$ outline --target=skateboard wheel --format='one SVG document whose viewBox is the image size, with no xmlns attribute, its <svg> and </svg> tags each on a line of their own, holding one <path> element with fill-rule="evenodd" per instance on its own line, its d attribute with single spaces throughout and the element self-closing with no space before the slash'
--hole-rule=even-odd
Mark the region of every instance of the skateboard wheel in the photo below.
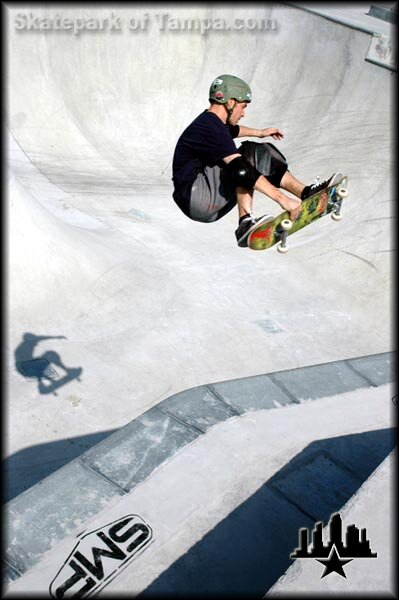
<svg viewBox="0 0 399 600">
<path fill-rule="evenodd" d="M 348 190 L 345 188 L 338 188 L 337 191 L 337 195 L 341 198 L 346 198 L 348 195 Z"/>
<path fill-rule="evenodd" d="M 331 213 L 331 217 L 334 221 L 338 221 L 342 219 L 342 214 L 338 213 L 331 212 L 333 213 Z"/>
<path fill-rule="evenodd" d="M 287 231 L 291 229 L 293 224 L 291 220 L 288 219 L 284 219 L 281 223 L 281 228 L 283 231 Z"/>
<path fill-rule="evenodd" d="M 277 246 L 277 248 L 278 252 L 283 253 L 287 253 L 289 249 L 289 247 L 287 246 L 281 246 L 280 242 Z"/>
</svg>

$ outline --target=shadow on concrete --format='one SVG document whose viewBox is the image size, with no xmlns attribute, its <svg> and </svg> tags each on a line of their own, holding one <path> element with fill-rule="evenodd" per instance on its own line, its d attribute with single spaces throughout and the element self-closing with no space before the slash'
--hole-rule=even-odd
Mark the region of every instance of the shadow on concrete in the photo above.
<svg viewBox="0 0 399 600">
<path fill-rule="evenodd" d="M 385 429 L 313 442 L 266 483 L 246 501 L 231 513 L 152 583 L 140 596 L 201 596 L 205 594 L 241 595 L 261 598 L 293 562 L 289 555 L 298 545 L 299 529 L 303 527 L 312 529 L 317 521 L 322 521 L 326 525 L 331 515 L 341 509 L 396 445 L 395 429 Z"/>
<path fill-rule="evenodd" d="M 21 450 L 3 460 L 3 503 L 11 500 L 71 461 L 79 457 L 86 451 L 115 432 L 115 429 L 64 440 L 42 444 Z"/>
<path fill-rule="evenodd" d="M 38 385 L 38 391 L 42 394 L 50 394 L 57 395 L 56 390 L 60 387 L 75 379 L 80 380 L 80 376 L 82 372 L 82 368 L 69 368 L 64 365 L 60 356 L 56 351 L 47 351 L 39 356 L 34 356 L 35 349 L 40 342 L 52 339 L 66 339 L 65 336 L 40 336 L 29 333 L 25 333 L 21 343 L 16 349 L 14 354 L 16 370 L 27 379 L 36 380 Z M 56 370 L 56 366 L 63 371 L 62 375 Z"/>
</svg>

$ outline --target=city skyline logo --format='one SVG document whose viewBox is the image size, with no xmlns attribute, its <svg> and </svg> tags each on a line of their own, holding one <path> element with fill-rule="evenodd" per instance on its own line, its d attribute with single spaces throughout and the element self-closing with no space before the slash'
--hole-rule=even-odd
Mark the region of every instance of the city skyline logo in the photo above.
<svg viewBox="0 0 399 600">
<path fill-rule="evenodd" d="M 330 538 L 328 542 L 324 544 L 322 535 L 323 529 L 323 522 L 317 522 L 311 533 L 312 537 L 312 544 L 309 550 L 309 531 L 306 527 L 299 530 L 299 545 L 290 556 L 291 559 L 304 558 L 313 558 L 325 566 L 324 572 L 322 573 L 321 578 L 335 572 L 346 578 L 343 567 L 355 558 L 376 558 L 378 554 L 372 552 L 365 528 L 360 529 L 353 524 L 347 526 L 345 544 L 343 542 L 342 533 L 342 520 L 339 513 L 335 513 L 330 517 L 329 524 L 329 534 Z"/>
</svg>

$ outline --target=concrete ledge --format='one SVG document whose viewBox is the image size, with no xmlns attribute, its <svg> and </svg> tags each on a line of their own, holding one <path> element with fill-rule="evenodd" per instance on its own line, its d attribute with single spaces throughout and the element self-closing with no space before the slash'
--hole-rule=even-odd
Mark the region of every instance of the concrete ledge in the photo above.
<svg viewBox="0 0 399 600">
<path fill-rule="evenodd" d="M 376 386 L 385 384 L 385 383 L 394 381 L 394 366 L 393 362 L 395 355 L 394 353 L 387 353 L 385 354 L 373 355 L 347 361 L 347 363 L 363 377 L 369 380 L 371 384 Z"/>
<path fill-rule="evenodd" d="M 290 2 L 284 2 L 288 5 L 317 15 L 329 20 L 362 32 L 370 34 L 387 34 L 392 28 L 392 22 L 388 22 L 380 19 L 375 14 L 362 12 L 361 5 L 357 8 L 356 3 L 354 6 L 336 5 L 332 3 L 326 3 L 318 5 L 312 3 Z"/>
<path fill-rule="evenodd" d="M 385 21 L 393 24 L 397 23 L 397 2 L 393 2 L 388 6 L 384 6 L 372 4 L 368 13 L 371 16 Z"/>
<path fill-rule="evenodd" d="M 364 386 L 366 380 L 369 387 L 370 381 L 358 374 L 347 365 L 345 361 L 332 363 L 277 373 L 272 375 L 272 379 L 286 390 L 300 402 L 313 399 L 354 390 Z"/>
<path fill-rule="evenodd" d="M 205 433 L 210 427 L 239 413 L 235 411 L 226 403 L 220 397 L 216 397 L 207 386 L 200 386 L 177 394 L 159 403 L 158 406 L 161 410 L 191 426 L 201 433 Z"/>
<path fill-rule="evenodd" d="M 155 468 L 199 436 L 201 432 L 195 430 L 187 423 L 183 423 L 166 415 L 157 408 L 152 408 L 143 415 L 139 417 L 82 455 L 80 461 L 95 472 L 113 482 L 126 493 L 130 492 L 134 487 L 149 476 Z"/>
<path fill-rule="evenodd" d="M 7 531 L 4 556 L 6 582 L 14 581 L 39 561 L 46 552 L 68 535 L 84 526 L 85 520 L 94 516 L 112 501 L 130 492 L 141 482 L 148 478 L 155 469 L 215 425 L 235 416 L 262 409 L 279 408 L 322 397 L 385 384 L 393 381 L 394 352 L 380 354 L 202 386 L 181 392 L 163 401 L 73 461 L 5 505 Z M 287 478 L 280 491 L 290 482 Z M 324 470 L 324 463 L 320 463 L 320 469 Z"/>
<path fill-rule="evenodd" d="M 108 481 L 91 471 L 79 461 L 74 461 L 60 469 L 7 504 L 4 513 L 6 523 L 3 560 L 7 566 L 6 577 L 13 580 L 31 568 L 46 551 L 59 541 L 80 527 L 84 528 L 85 521 L 98 513 L 115 497 L 120 497 L 123 493 L 115 483 Z"/>
</svg>

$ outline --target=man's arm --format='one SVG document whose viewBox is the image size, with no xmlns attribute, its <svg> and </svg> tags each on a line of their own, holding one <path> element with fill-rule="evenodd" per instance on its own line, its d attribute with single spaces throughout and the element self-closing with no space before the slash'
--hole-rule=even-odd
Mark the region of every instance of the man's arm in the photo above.
<svg viewBox="0 0 399 600">
<path fill-rule="evenodd" d="M 239 133 L 237 137 L 259 137 L 257 138 L 271 137 L 276 140 L 282 139 L 285 135 L 277 128 L 272 128 L 256 129 L 240 125 L 239 124 Z"/>
</svg>

